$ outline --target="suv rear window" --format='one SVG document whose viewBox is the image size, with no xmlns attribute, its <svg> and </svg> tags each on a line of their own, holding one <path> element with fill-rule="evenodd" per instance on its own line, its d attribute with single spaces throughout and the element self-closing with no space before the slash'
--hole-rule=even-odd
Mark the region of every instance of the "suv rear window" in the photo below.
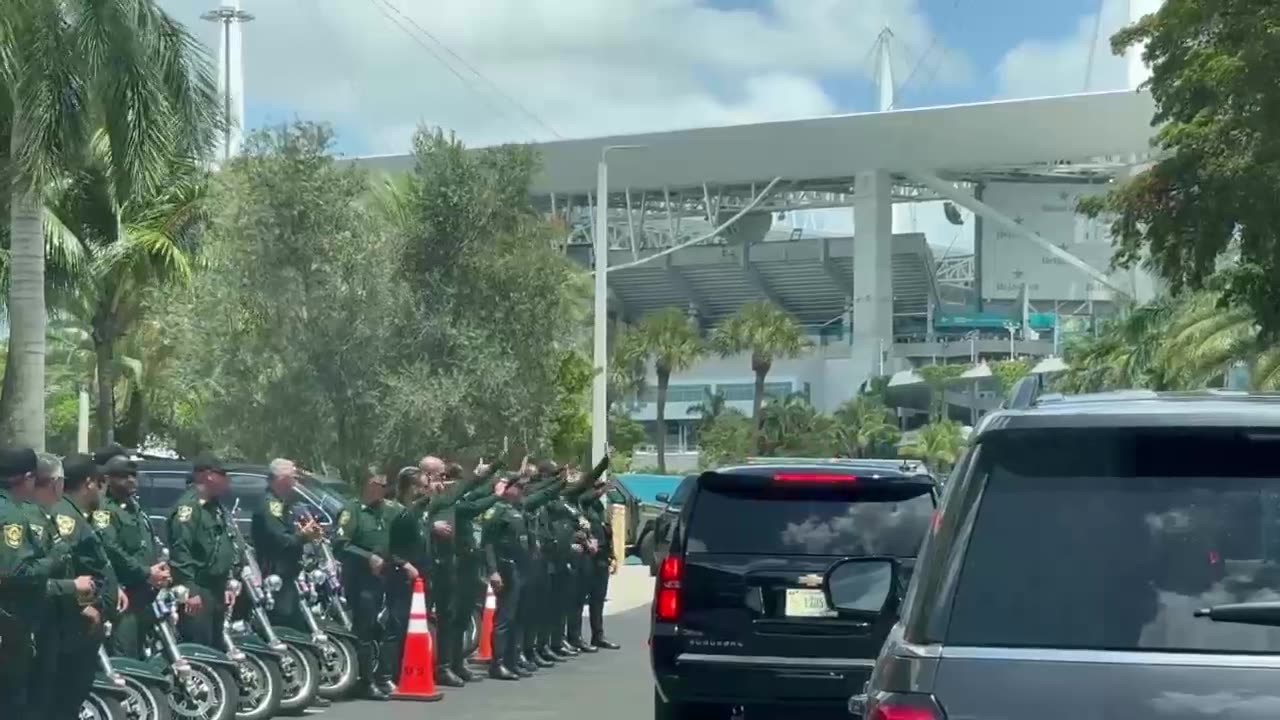
<svg viewBox="0 0 1280 720">
<path fill-rule="evenodd" d="M 687 552 L 775 555 L 886 555 L 898 557 L 915 557 L 928 528 L 934 507 L 929 484 L 903 483 L 890 486 L 836 488 L 829 486 L 772 486 L 735 489 L 701 487 L 694 498 L 686 545 Z"/>
<path fill-rule="evenodd" d="M 1280 629 L 1215 622 L 1194 616 L 1194 610 L 1224 603 L 1280 600 L 1280 436 L 1208 428 L 1194 431 L 1107 430 L 1097 431 L 1055 430 L 993 436 L 978 448 L 976 475 L 982 494 L 957 585 L 945 641 L 953 645 L 1209 652 L 1280 652 Z"/>
</svg>

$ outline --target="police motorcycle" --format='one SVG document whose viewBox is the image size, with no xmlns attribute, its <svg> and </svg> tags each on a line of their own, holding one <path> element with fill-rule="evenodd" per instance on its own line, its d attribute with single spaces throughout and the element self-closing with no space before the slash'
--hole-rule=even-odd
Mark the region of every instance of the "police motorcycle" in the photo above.
<svg viewBox="0 0 1280 720">
<path fill-rule="evenodd" d="M 122 691 L 121 703 L 124 714 L 122 720 L 173 720 L 169 697 L 174 688 L 174 682 L 163 668 L 157 667 L 149 663 L 126 657 L 110 657 L 103 642 L 97 652 L 99 665 L 98 680 Z M 105 623 L 107 638 L 111 632 L 111 623 Z"/>
<path fill-rule="evenodd" d="M 327 538 L 322 537 L 304 547 L 303 570 L 296 579 L 299 594 L 300 610 L 318 650 L 320 678 L 318 692 L 321 697 L 332 700 L 344 697 L 358 681 L 357 640 L 342 596 L 338 565 L 332 554 Z M 337 615 L 337 619 L 331 619 L 330 611 Z"/>
<path fill-rule="evenodd" d="M 240 579 L 230 581 L 228 588 L 236 597 L 234 612 L 227 613 L 223 636 L 229 647 L 234 645 L 245 650 L 264 673 L 266 683 L 258 686 L 259 692 L 252 695 L 256 700 L 247 700 L 242 686 L 241 712 L 237 712 L 237 720 L 262 720 L 281 710 L 292 713 L 301 712 L 314 703 L 318 695 L 320 678 L 319 649 L 311 636 L 292 628 L 272 625 L 267 612 L 274 606 L 274 593 L 282 589 L 283 581 L 278 575 L 263 575 L 254 550 L 245 540 L 236 521 L 239 505 L 238 498 L 232 510 L 231 534 L 240 559 Z"/>
<path fill-rule="evenodd" d="M 128 696 L 122 684 L 117 684 L 116 679 L 103 676 L 99 674 L 95 678 L 88 696 L 83 700 L 78 714 L 79 720 L 127 720 L 128 716 L 124 704 Z"/>
<path fill-rule="evenodd" d="M 143 651 L 145 665 L 161 671 L 170 682 L 168 689 L 168 707 L 174 720 L 232 720 L 237 707 L 236 700 L 240 692 L 237 681 L 238 652 L 229 654 L 203 645 L 179 642 L 177 631 L 179 613 L 183 611 L 190 594 L 186 586 L 177 585 L 158 590 L 150 606 L 155 620 Z M 169 563 L 169 551 L 155 532 L 149 518 L 143 513 L 154 544 L 159 550 L 161 562 Z M 121 667 L 131 666 L 136 660 L 116 658 L 112 661 Z"/>
</svg>

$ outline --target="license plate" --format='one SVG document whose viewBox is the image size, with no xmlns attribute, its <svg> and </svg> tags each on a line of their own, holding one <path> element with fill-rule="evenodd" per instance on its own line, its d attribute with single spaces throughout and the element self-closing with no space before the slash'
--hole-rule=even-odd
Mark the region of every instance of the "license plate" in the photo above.
<svg viewBox="0 0 1280 720">
<path fill-rule="evenodd" d="M 807 589 L 787 589 L 785 600 L 785 615 L 789 617 L 832 617 L 836 615 L 835 611 L 828 607 L 824 594 L 821 590 Z"/>
</svg>

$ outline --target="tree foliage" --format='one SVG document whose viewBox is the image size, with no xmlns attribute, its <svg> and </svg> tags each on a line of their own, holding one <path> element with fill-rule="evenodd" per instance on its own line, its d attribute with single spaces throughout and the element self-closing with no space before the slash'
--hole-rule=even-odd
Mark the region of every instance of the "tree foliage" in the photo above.
<svg viewBox="0 0 1280 720">
<path fill-rule="evenodd" d="M 1115 263 L 1123 268 L 1146 262 L 1165 280 L 1174 294 L 1205 289 L 1217 274 L 1223 281 L 1221 298 L 1224 307 L 1247 306 L 1263 332 L 1274 339 L 1280 331 L 1280 295 L 1273 290 L 1280 273 L 1280 175 L 1280 65 L 1280 4 L 1270 0 L 1166 0 L 1159 10 L 1113 36 L 1111 45 L 1118 53 L 1141 43 L 1152 72 L 1148 85 L 1157 107 L 1154 121 L 1161 124 L 1156 143 L 1160 157 L 1148 170 L 1105 196 L 1082 204 L 1087 213 L 1115 215 L 1111 229 L 1116 247 Z"/>
</svg>

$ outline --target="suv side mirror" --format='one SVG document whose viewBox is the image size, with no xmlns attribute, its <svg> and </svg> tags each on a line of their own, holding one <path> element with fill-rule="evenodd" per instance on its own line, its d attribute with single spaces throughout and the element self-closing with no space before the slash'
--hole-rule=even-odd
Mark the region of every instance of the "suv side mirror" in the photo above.
<svg viewBox="0 0 1280 720">
<path fill-rule="evenodd" d="M 669 503 L 670 497 L 669 493 L 658 493 L 655 497 L 656 502 L 662 504 Z"/>
<path fill-rule="evenodd" d="M 842 560 L 830 567 L 824 575 L 823 589 L 828 605 L 842 615 L 863 615 L 876 616 L 885 613 L 897 599 L 898 563 L 895 559 L 884 557 L 863 557 Z"/>
</svg>

